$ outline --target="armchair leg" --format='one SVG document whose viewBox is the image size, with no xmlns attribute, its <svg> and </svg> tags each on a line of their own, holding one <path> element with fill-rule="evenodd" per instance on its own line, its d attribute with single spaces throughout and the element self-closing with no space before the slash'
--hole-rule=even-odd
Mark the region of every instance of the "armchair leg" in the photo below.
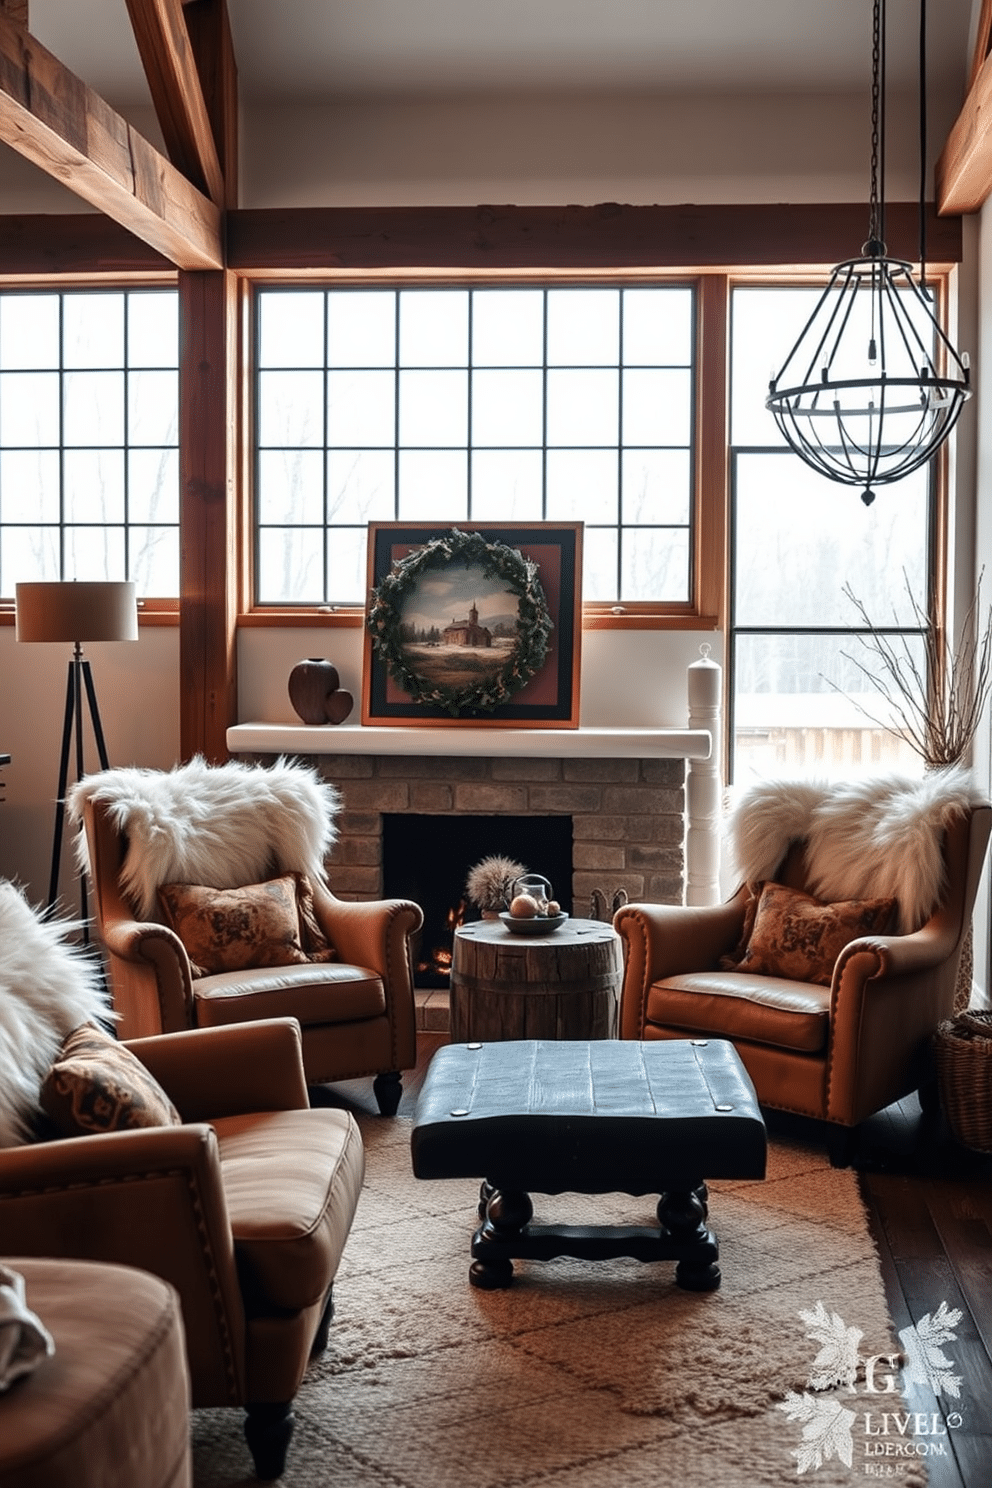
<svg viewBox="0 0 992 1488">
<path fill-rule="evenodd" d="M 831 1126 L 828 1135 L 828 1153 L 831 1166 L 839 1169 L 849 1167 L 853 1162 L 859 1143 L 860 1127 Z"/>
<path fill-rule="evenodd" d="M 938 1116 L 941 1108 L 938 1077 L 934 1074 L 921 1081 L 918 1091 L 918 1097 L 922 1113 L 925 1119 L 935 1120 Z"/>
<path fill-rule="evenodd" d="M 315 1333 L 311 1351 L 311 1357 L 315 1357 L 325 1352 L 328 1345 L 330 1326 L 334 1316 L 333 1285 L 328 1291 L 322 1313 Z"/>
<path fill-rule="evenodd" d="M 401 1072 L 397 1071 L 390 1071 L 378 1074 L 373 1083 L 373 1092 L 379 1107 L 380 1114 L 385 1117 L 392 1117 L 396 1115 L 402 1094 Z"/>
<path fill-rule="evenodd" d="M 285 1468 L 286 1457 L 295 1422 L 291 1401 L 275 1403 L 256 1403 L 247 1405 L 244 1426 L 244 1435 L 253 1459 L 256 1476 L 263 1481 L 272 1481 L 282 1476 Z"/>
</svg>

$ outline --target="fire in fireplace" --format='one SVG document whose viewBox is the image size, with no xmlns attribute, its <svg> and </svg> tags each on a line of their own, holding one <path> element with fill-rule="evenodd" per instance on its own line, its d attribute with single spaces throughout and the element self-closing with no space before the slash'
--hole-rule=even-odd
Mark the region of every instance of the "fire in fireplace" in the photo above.
<svg viewBox="0 0 992 1488">
<path fill-rule="evenodd" d="M 521 862 L 527 870 L 548 878 L 563 909 L 572 913 L 572 820 L 570 816 L 384 814 L 382 836 L 384 896 L 414 899 L 424 911 L 424 924 L 415 961 L 415 983 L 420 988 L 444 988 L 448 986 L 455 926 L 480 916 L 465 896 L 465 882 L 470 868 L 485 857 L 499 854 Z"/>
</svg>

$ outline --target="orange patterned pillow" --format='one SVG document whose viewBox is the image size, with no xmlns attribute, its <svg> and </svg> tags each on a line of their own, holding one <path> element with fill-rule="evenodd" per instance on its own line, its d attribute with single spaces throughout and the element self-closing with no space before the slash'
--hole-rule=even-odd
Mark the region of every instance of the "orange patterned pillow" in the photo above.
<svg viewBox="0 0 992 1488">
<path fill-rule="evenodd" d="M 253 968 L 275 967 L 334 959 L 335 954 L 318 927 L 313 906 L 312 888 L 306 875 L 298 873 L 228 890 L 185 884 L 162 885 L 157 893 L 167 922 L 178 935 L 189 956 L 194 978 Z"/>
<path fill-rule="evenodd" d="M 182 1124 L 181 1117 L 163 1088 L 134 1054 L 96 1026 L 87 1024 L 76 1029 L 65 1041 L 41 1088 L 40 1103 L 59 1136 L 67 1137 L 91 1133 Z"/>
<path fill-rule="evenodd" d="M 898 902 L 892 898 L 825 903 L 805 893 L 769 881 L 761 886 L 751 932 L 742 956 L 735 962 L 737 970 L 829 986 L 837 957 L 847 944 L 864 935 L 888 932 L 894 922 Z"/>
</svg>

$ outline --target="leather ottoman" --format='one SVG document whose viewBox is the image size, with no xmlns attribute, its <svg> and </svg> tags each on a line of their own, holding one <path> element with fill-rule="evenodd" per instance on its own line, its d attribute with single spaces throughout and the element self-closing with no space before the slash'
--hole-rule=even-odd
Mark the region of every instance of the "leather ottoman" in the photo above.
<svg viewBox="0 0 992 1488">
<path fill-rule="evenodd" d="M 52 1335 L 56 1351 L 0 1396 L 0 1483 L 6 1488 L 187 1488 L 192 1480 L 189 1434 L 189 1382 L 179 1299 L 173 1288 L 151 1274 L 131 1268 L 78 1261 L 3 1257 L 5 1263 L 24 1278 L 26 1304 Z"/>
<path fill-rule="evenodd" d="M 730 1042 L 706 1039 L 661 1041 L 519 1041 L 443 1046 L 430 1065 L 418 1102 L 411 1139 L 412 1170 L 419 1179 L 482 1177 L 479 1213 L 482 1223 L 473 1236 L 470 1282 L 488 1290 L 511 1284 L 513 1258 L 548 1259 L 563 1255 L 591 1259 L 631 1256 L 643 1261 L 675 1260 L 677 1284 L 690 1290 L 711 1291 L 720 1285 L 718 1240 L 707 1227 L 707 1178 L 763 1178 L 766 1158 L 766 1131 L 751 1082 Z M 533 1224 L 531 1193 L 658 1193 L 657 1226 L 577 1226 Z"/>
</svg>

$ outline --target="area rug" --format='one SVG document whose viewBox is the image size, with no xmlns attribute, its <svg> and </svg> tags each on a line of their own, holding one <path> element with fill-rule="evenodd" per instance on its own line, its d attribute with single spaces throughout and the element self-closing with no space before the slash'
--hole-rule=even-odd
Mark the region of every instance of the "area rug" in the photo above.
<svg viewBox="0 0 992 1488">
<path fill-rule="evenodd" d="M 360 1117 L 367 1153 L 367 1182 L 335 1287 L 336 1315 L 327 1352 L 310 1370 L 296 1400 L 297 1425 L 283 1482 L 289 1488 L 653 1488 L 699 1482 L 710 1488 L 757 1488 L 798 1482 L 844 1488 L 897 1464 L 870 1456 L 884 1411 L 902 1411 L 899 1361 L 874 1358 L 899 1353 L 855 1174 L 832 1169 L 822 1152 L 780 1138 L 772 1141 L 766 1180 L 712 1183 L 709 1220 L 720 1241 L 723 1284 L 716 1294 L 690 1294 L 675 1286 L 673 1265 L 632 1261 L 516 1263 L 514 1284 L 504 1292 L 481 1292 L 468 1285 L 469 1248 L 479 1190 L 475 1182 L 414 1180 L 409 1158 L 410 1121 Z M 240 1488 L 254 1481 L 237 1411 L 208 1410 L 193 1414 L 194 1488 Z M 652 1223 L 652 1200 L 535 1196 L 536 1218 L 609 1223 Z M 903 1456 L 898 1463 L 902 1485 L 925 1484 L 925 1464 Z M 866 1360 L 877 1393 L 867 1391 Z"/>
</svg>

